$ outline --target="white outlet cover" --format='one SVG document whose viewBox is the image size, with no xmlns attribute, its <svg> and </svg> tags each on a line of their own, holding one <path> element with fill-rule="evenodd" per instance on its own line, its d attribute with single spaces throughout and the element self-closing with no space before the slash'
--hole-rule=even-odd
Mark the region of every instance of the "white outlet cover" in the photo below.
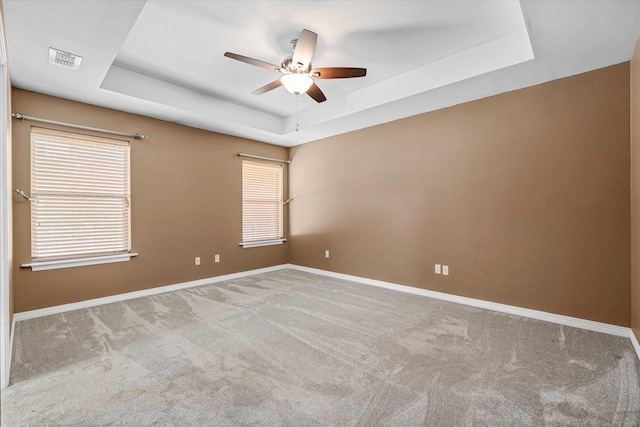
<svg viewBox="0 0 640 427">
<path fill-rule="evenodd" d="M 220 255 L 218 254 L 217 253 L 214 257 L 214 261 L 217 263 L 220 262 Z"/>
<path fill-rule="evenodd" d="M 195 257 L 195 265 L 200 265 L 200 257 Z"/>
<path fill-rule="evenodd" d="M 328 258 L 329 258 L 329 250 L 325 250 L 325 257 Z"/>
<path fill-rule="evenodd" d="M 447 265 L 443 265 L 442 268 L 442 274 L 445 275 L 449 275 L 449 269 Z"/>
<path fill-rule="evenodd" d="M 435 264 L 435 274 L 441 274 L 441 265 L 439 264 Z"/>
</svg>

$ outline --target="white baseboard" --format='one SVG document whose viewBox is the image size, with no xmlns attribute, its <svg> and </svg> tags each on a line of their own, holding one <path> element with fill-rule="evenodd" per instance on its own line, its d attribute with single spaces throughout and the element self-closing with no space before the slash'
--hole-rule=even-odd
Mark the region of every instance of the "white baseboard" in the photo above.
<svg viewBox="0 0 640 427">
<path fill-rule="evenodd" d="M 639 359 L 640 359 L 640 344 L 637 339 L 633 330 L 630 330 L 630 339 L 633 346 L 637 354 Z"/>
<path fill-rule="evenodd" d="M 274 266 L 208 278 L 158 287 L 89 300 L 28 311 L 20 312 L 14 314 L 14 322 L 46 316 L 86 308 L 148 296 L 190 288 L 239 278 L 288 268 L 288 265 Z"/>
<path fill-rule="evenodd" d="M 471 298 L 433 291 L 366 278 L 295 265 L 288 265 L 289 268 L 325 276 L 384 288 L 466 305 L 520 316 L 579 328 L 624 337 L 630 337 L 630 328 L 593 321 L 535 310 Z"/>
<path fill-rule="evenodd" d="M 387 282 L 291 264 L 284 264 L 275 266 L 197 280 L 132 292 L 40 309 L 15 313 L 13 319 L 11 337 L 11 348 L 13 348 L 13 342 L 15 323 L 19 321 L 117 302 L 210 284 L 289 268 L 310 273 L 398 291 L 461 304 L 554 323 L 618 336 L 630 338 L 634 347 L 640 359 L 640 345 L 630 328 L 593 321 L 535 310 L 428 290 Z"/>
<path fill-rule="evenodd" d="M 16 320 L 15 315 L 14 315 L 11 326 L 10 337 L 10 344 L 8 360 L 8 370 L 9 380 L 10 378 L 10 373 L 12 364 L 13 356 L 14 341 L 16 324 Z"/>
</svg>

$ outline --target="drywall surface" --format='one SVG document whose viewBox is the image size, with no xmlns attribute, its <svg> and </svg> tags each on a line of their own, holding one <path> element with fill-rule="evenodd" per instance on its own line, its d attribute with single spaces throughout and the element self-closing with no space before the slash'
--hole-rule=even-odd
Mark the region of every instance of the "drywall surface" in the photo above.
<svg viewBox="0 0 640 427">
<path fill-rule="evenodd" d="M 267 144 L 196 129 L 176 124 L 84 104 L 14 88 L 12 96 L 13 111 L 31 116 L 95 127 L 148 134 L 148 139 L 131 141 L 132 251 L 140 255 L 126 262 L 34 272 L 27 268 L 20 268 L 20 264 L 30 262 L 30 203 L 18 196 L 14 197 L 14 285 L 15 311 L 19 312 L 166 285 L 281 264 L 287 261 L 287 245 L 244 249 L 239 246 L 242 237 L 241 160 L 236 153 L 240 151 L 276 158 L 287 158 L 287 149 Z M 32 126 L 53 126 L 13 120 L 13 185 L 30 194 L 30 130 Z M 214 254 L 220 254 L 221 263 L 214 263 Z M 201 257 L 201 265 L 196 266 L 194 261 L 197 256 Z"/>
<path fill-rule="evenodd" d="M 630 271 L 629 62 L 607 68 L 302 145 L 291 149 L 290 182 L 290 233 L 289 262 L 296 264 L 624 326 L 630 323 L 629 283 Z M 449 266 L 449 276 L 434 274 L 435 263 Z"/>
</svg>

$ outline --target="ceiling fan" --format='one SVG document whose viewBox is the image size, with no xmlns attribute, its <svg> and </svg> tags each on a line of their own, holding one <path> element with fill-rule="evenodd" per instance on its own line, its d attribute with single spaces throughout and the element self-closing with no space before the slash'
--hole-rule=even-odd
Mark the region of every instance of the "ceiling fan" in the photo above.
<svg viewBox="0 0 640 427">
<path fill-rule="evenodd" d="M 317 34 L 304 28 L 298 39 L 291 40 L 292 55 L 284 58 L 280 66 L 272 64 L 245 56 L 229 52 L 225 52 L 224 56 L 243 62 L 283 74 L 281 78 L 270 83 L 256 90 L 252 94 L 259 95 L 283 86 L 291 93 L 295 95 L 306 93 L 318 103 L 326 101 L 326 97 L 313 79 L 328 79 L 362 77 L 366 75 L 366 68 L 337 67 L 321 68 L 312 68 L 311 60 L 314 54 L 317 41 Z"/>
</svg>

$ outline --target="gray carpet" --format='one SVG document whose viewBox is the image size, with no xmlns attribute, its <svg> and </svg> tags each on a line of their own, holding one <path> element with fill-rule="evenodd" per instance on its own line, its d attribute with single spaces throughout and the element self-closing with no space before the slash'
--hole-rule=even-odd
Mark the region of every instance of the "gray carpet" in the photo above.
<svg viewBox="0 0 640 427">
<path fill-rule="evenodd" d="M 317 426 L 566 426 L 640 426 L 640 364 L 628 339 L 460 305 L 290 270 L 279 271 L 210 285 L 19 322 L 16 331 L 11 386 L 2 392 L 2 426 L 63 425 L 85 426 L 117 425 L 244 426 L 250 425 Z"/>
</svg>

